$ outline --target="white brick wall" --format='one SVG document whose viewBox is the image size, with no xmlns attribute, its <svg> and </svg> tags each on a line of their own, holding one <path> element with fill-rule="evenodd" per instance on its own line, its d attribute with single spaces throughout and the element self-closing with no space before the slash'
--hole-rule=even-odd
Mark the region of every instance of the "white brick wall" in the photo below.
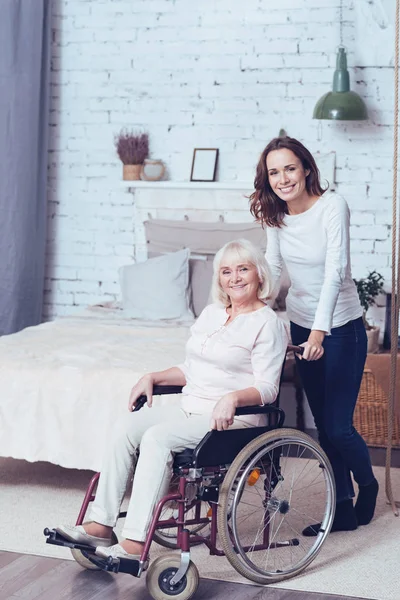
<svg viewBox="0 0 400 600">
<path fill-rule="evenodd" d="M 371 119 L 365 123 L 318 122 L 311 119 L 316 100 L 331 87 L 336 48 L 340 41 L 339 0 L 281 0 L 270 9 L 271 3 L 255 0 L 240 3 L 229 0 L 206 0 L 188 5 L 186 0 L 54 0 L 54 15 L 50 131 L 48 259 L 44 318 L 74 313 L 89 303 L 117 297 L 117 268 L 134 257 L 134 198 L 118 186 L 122 169 L 113 147 L 113 136 L 122 127 L 142 127 L 150 133 L 151 154 L 167 162 L 170 179 L 189 179 L 193 147 L 216 147 L 220 148 L 219 180 L 252 181 L 258 156 L 266 143 L 284 127 L 289 134 L 302 140 L 314 152 L 337 151 L 337 190 L 345 196 L 352 210 L 353 270 L 356 277 L 364 276 L 369 268 L 377 268 L 389 282 L 391 201 L 393 69 L 389 67 L 392 53 L 381 51 L 383 42 L 389 49 L 393 43 L 393 29 L 376 23 L 375 6 L 355 7 L 355 3 L 344 3 L 342 36 L 348 51 L 352 88 L 366 97 Z M 227 221 L 241 218 L 240 211 L 231 211 L 231 192 L 218 197 L 218 206 L 198 218 L 212 218 L 222 213 Z M 183 218 L 182 206 L 170 212 L 177 218 Z M 368 38 L 368 53 L 360 50 Z"/>
</svg>

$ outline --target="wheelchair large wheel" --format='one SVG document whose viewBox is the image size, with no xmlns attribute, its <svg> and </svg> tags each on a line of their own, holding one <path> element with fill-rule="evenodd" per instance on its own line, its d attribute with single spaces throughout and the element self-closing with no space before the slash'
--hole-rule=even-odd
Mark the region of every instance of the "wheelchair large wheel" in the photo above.
<svg viewBox="0 0 400 600">
<path fill-rule="evenodd" d="M 154 600 L 165 600 L 170 597 L 174 600 L 188 600 L 194 596 L 199 584 L 199 574 L 196 566 L 190 561 L 188 570 L 183 578 L 175 585 L 171 585 L 170 581 L 178 570 L 181 560 L 179 554 L 166 554 L 154 560 L 150 565 L 147 571 L 146 580 L 146 585 L 149 593 Z"/>
<path fill-rule="evenodd" d="M 177 538 L 177 531 L 176 527 L 170 527 L 172 528 L 159 529 L 154 532 L 153 541 L 166 548 L 173 549 L 178 549 Z M 167 520 L 178 516 L 177 502 L 169 502 L 164 505 L 160 516 L 160 520 Z M 202 523 L 197 525 L 187 525 L 184 527 L 194 534 L 198 533 L 202 530 L 202 535 L 207 535 L 207 529 L 209 529 L 209 523 Z M 186 512 L 185 517 L 187 520 L 195 518 L 195 506 Z M 170 491 L 173 491 L 177 486 L 179 481 L 179 477 L 175 476 L 171 479 Z M 204 519 L 207 516 L 208 504 L 201 502 L 201 515 Z"/>
<path fill-rule="evenodd" d="M 71 548 L 71 553 L 75 561 L 84 569 L 97 571 L 102 569 L 98 567 L 87 558 L 83 554 L 81 551 L 75 548 Z M 113 531 L 111 538 L 111 545 L 118 544 L 118 539 L 115 533 Z"/>
<path fill-rule="evenodd" d="M 266 433 L 253 440 L 242 450 L 230 466 L 220 490 L 218 516 L 218 528 L 222 547 L 230 563 L 242 575 L 255 583 L 266 584 L 281 581 L 297 575 L 312 562 L 320 550 L 331 528 L 335 507 L 335 485 L 332 469 L 326 455 L 317 443 L 306 434 L 293 429 L 278 429 Z M 322 523 L 317 537 L 304 537 L 301 532 L 307 525 Z"/>
</svg>

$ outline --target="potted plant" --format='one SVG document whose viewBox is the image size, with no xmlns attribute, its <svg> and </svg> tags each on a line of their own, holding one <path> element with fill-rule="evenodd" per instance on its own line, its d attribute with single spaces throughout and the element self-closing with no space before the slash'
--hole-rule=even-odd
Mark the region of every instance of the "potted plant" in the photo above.
<svg viewBox="0 0 400 600">
<path fill-rule="evenodd" d="M 115 144 L 118 155 L 123 164 L 123 180 L 139 180 L 142 166 L 149 153 L 149 137 L 147 133 L 136 133 L 125 130 L 121 130 L 119 134 L 115 136 Z"/>
<path fill-rule="evenodd" d="M 368 353 L 377 353 L 379 346 L 379 337 L 380 327 L 370 325 L 366 318 L 366 314 L 369 308 L 375 304 L 375 300 L 378 295 L 383 292 L 383 276 L 374 270 L 369 273 L 367 277 L 358 280 L 354 279 L 361 304 L 363 308 L 363 319 L 368 339 Z"/>
</svg>

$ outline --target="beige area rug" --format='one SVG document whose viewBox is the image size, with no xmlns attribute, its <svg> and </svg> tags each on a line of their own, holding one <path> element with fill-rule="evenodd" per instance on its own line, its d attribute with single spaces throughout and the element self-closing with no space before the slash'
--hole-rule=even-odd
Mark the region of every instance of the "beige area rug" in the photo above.
<svg viewBox="0 0 400 600">
<path fill-rule="evenodd" d="M 400 518 L 395 518 L 384 500 L 384 468 L 374 468 L 381 487 L 375 519 L 370 525 L 348 533 L 336 533 L 329 536 L 316 560 L 300 576 L 275 586 L 286 589 L 335 594 L 377 600 L 400 600 Z M 0 550 L 71 559 L 69 550 L 46 544 L 42 531 L 45 526 L 51 527 L 61 523 L 72 523 L 76 519 L 91 472 L 64 469 L 48 463 L 31 463 L 10 459 L 0 459 Z M 192 556 L 202 577 L 247 584 L 251 583 L 236 573 L 225 558 L 210 557 L 206 549 L 202 547 L 195 547 Z M 393 470 L 393 486 L 396 498 L 400 499 L 400 470 Z M 156 546 L 152 550 L 152 557 L 167 551 Z"/>
</svg>

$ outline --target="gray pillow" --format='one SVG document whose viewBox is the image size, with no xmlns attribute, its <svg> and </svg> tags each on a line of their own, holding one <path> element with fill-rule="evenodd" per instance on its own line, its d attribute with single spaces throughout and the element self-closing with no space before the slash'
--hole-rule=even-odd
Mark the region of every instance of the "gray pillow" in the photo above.
<svg viewBox="0 0 400 600">
<path fill-rule="evenodd" d="M 152 320 L 172 319 L 181 320 L 193 320 L 193 315 L 189 308 L 189 258 L 190 252 L 187 248 L 179 251 L 149 259 L 145 262 L 124 266 L 119 269 L 119 274 L 123 308 L 132 318 Z"/>
<path fill-rule="evenodd" d="M 207 256 L 201 257 L 198 254 L 198 258 L 194 257 L 191 257 L 189 270 L 190 274 L 191 298 L 191 307 L 194 313 L 195 317 L 198 317 L 202 311 L 210 302 L 210 294 L 213 272 L 213 262 L 214 256 Z"/>
<path fill-rule="evenodd" d="M 151 219 L 144 222 L 147 248 L 149 255 L 175 251 L 182 247 L 190 249 L 192 253 L 207 254 L 214 255 L 226 242 L 240 238 L 246 238 L 259 247 L 265 250 L 266 246 L 266 234 L 259 223 L 252 223 L 199 222 L 155 219 Z"/>
<path fill-rule="evenodd" d="M 270 304 L 274 310 L 281 311 L 286 311 L 286 299 L 290 285 L 290 280 L 285 264 L 283 264 L 279 285 L 279 289 L 272 298 L 272 303 Z"/>
</svg>

